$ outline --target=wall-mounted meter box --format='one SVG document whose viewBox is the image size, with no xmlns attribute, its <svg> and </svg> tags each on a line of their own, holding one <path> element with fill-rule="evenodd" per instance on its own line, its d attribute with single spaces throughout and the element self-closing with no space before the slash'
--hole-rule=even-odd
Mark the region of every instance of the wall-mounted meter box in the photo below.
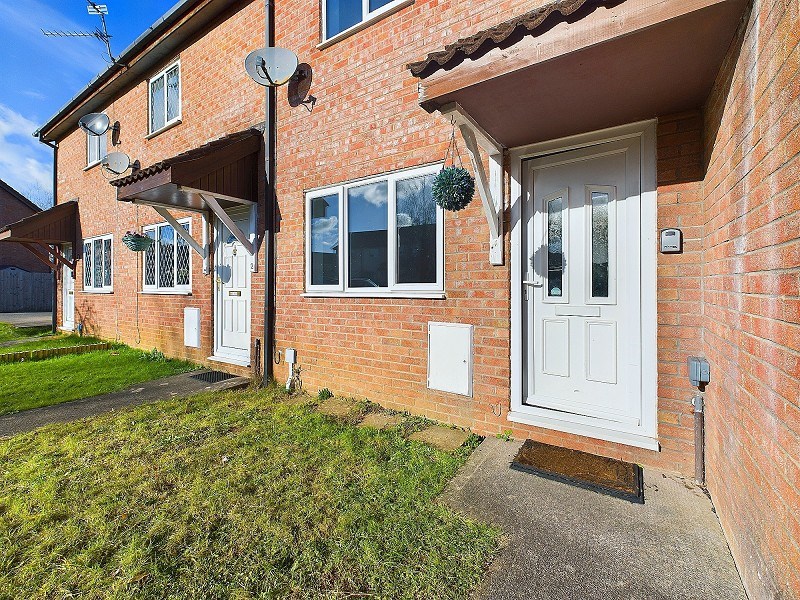
<svg viewBox="0 0 800 600">
<path fill-rule="evenodd" d="M 688 358 L 688 374 L 690 382 L 693 387 L 699 387 L 704 386 L 710 382 L 710 366 L 707 360 L 701 357 L 692 356 Z"/>
<path fill-rule="evenodd" d="M 664 254 L 678 253 L 682 253 L 682 233 L 680 229 L 675 228 L 661 229 L 660 236 L 660 252 Z"/>
</svg>

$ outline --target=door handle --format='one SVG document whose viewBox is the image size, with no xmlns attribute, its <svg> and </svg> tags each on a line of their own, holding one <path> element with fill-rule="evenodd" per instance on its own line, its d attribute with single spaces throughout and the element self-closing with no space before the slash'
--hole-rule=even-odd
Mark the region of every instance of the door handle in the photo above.
<svg viewBox="0 0 800 600">
<path fill-rule="evenodd" d="M 543 287 L 543 282 L 541 281 L 535 281 L 523 280 L 522 283 L 529 286 L 534 287 Z"/>
</svg>

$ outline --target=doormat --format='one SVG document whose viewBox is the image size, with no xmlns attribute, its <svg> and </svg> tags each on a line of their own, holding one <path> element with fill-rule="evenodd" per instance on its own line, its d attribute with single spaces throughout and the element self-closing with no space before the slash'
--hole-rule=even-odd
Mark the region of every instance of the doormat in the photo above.
<svg viewBox="0 0 800 600">
<path fill-rule="evenodd" d="M 524 443 L 511 464 L 511 468 L 520 471 L 529 472 L 550 479 L 560 481 L 644 505 L 643 476 L 641 467 L 636 464 L 542 443 L 528 439 Z"/>
<path fill-rule="evenodd" d="M 236 376 L 225 372 L 210 370 L 212 371 L 206 371 L 196 374 L 190 375 L 190 378 L 207 383 L 216 383 L 237 377 Z"/>
</svg>

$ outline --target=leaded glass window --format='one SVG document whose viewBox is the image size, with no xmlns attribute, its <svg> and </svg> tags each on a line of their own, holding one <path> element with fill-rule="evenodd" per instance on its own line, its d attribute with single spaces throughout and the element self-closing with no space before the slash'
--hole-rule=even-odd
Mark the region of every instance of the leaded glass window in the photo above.
<svg viewBox="0 0 800 600">
<path fill-rule="evenodd" d="M 180 119 L 181 111 L 181 98 L 180 65 L 176 63 L 149 80 L 149 130 L 151 134 L 157 132 Z"/>
<path fill-rule="evenodd" d="M 191 280 L 191 253 L 189 244 L 179 235 L 171 225 L 165 223 L 144 227 L 144 234 L 156 241 L 144 254 L 143 281 L 145 291 L 167 291 L 186 292 L 190 290 Z M 190 219 L 184 219 L 179 222 L 181 226 L 186 232 L 190 234 Z"/>
<path fill-rule="evenodd" d="M 104 236 L 84 241 L 83 264 L 84 291 L 107 292 L 112 290 L 112 275 L 113 261 L 112 240 L 111 236 Z"/>
</svg>

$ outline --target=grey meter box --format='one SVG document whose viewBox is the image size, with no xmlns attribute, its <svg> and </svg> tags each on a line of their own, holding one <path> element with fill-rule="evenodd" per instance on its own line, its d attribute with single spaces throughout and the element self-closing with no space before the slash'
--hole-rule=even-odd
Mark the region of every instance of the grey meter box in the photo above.
<svg viewBox="0 0 800 600">
<path fill-rule="evenodd" d="M 688 358 L 688 373 L 691 384 L 695 387 L 699 387 L 710 382 L 710 366 L 707 360 L 701 357 L 692 356 Z"/>
<path fill-rule="evenodd" d="M 678 253 L 682 253 L 682 230 L 675 228 L 661 229 L 660 236 L 660 252 L 664 254 Z"/>
</svg>

